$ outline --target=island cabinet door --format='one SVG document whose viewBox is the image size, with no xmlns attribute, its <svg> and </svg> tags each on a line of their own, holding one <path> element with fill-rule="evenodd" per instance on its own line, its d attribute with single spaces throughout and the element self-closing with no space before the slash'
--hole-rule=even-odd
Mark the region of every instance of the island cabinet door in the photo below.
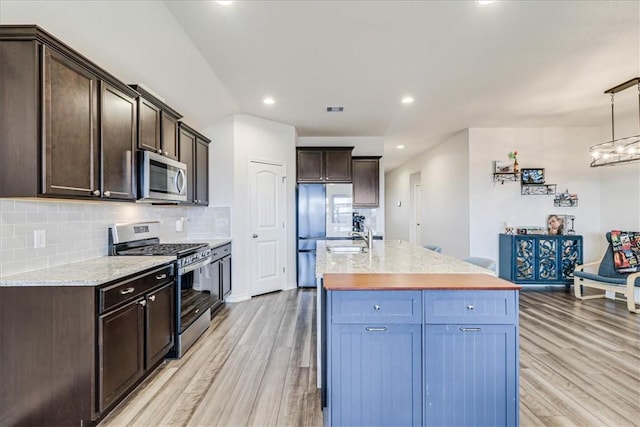
<svg viewBox="0 0 640 427">
<path fill-rule="evenodd" d="M 421 346 L 422 326 L 418 324 L 405 325 L 401 324 L 370 324 L 333 324 L 331 332 L 330 354 L 329 391 L 330 425 L 337 426 L 418 426 L 422 424 L 422 357 Z"/>
<path fill-rule="evenodd" d="M 516 329 L 514 325 L 429 325 L 425 326 L 425 390 L 425 426 L 514 426 L 518 424 Z"/>
</svg>

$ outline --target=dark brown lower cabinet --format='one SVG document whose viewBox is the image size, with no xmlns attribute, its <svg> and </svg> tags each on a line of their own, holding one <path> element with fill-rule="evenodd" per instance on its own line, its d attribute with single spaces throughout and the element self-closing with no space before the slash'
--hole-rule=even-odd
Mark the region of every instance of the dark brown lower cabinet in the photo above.
<svg viewBox="0 0 640 427">
<path fill-rule="evenodd" d="M 144 373 L 144 325 L 145 309 L 143 305 L 147 303 L 144 298 L 140 298 L 106 315 L 100 316 L 98 322 L 98 329 L 99 349 L 98 353 L 99 375 L 99 412 L 103 411 L 123 394 L 128 388 L 139 380 Z"/>
<path fill-rule="evenodd" d="M 145 366 L 146 370 L 151 368 L 164 357 L 173 346 L 174 342 L 174 309 L 175 300 L 174 285 L 170 284 L 160 288 L 147 296 L 146 311 L 146 342 L 145 346 L 146 350 Z"/>
<path fill-rule="evenodd" d="M 161 361 L 174 345 L 175 289 L 173 264 L 149 270 L 97 288 L 92 286 L 0 287 L 0 426 L 26 425 L 77 426 L 94 424 L 124 396 Z"/>
</svg>

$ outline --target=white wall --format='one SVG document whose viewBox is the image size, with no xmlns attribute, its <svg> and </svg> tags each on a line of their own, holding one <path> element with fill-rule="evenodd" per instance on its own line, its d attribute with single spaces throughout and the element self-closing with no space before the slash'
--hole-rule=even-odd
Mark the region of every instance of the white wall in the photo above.
<svg viewBox="0 0 640 427">
<path fill-rule="evenodd" d="M 228 301 L 235 302 L 251 298 L 251 267 L 248 263 L 251 245 L 251 224 L 249 192 L 249 174 L 248 165 L 250 160 L 261 160 L 285 165 L 286 170 L 287 254 L 287 287 L 292 288 L 296 286 L 295 205 L 295 149 L 296 131 L 292 126 L 274 122 L 247 115 L 234 115 L 207 129 L 207 135 L 212 138 L 216 147 L 210 169 L 212 173 L 210 178 L 218 190 L 212 190 L 210 196 L 214 205 L 231 205 L 231 236 L 233 240 L 233 289 Z"/>
<path fill-rule="evenodd" d="M 600 223 L 600 210 L 599 171 L 589 167 L 588 147 L 597 141 L 598 128 L 525 128 L 481 129 L 475 128 L 470 130 L 469 142 L 470 172 L 470 253 L 475 256 L 481 256 L 498 259 L 498 234 L 504 232 L 505 221 L 515 226 L 535 226 L 546 227 L 547 216 L 553 213 L 575 215 L 575 230 L 584 237 L 584 258 L 589 261 L 603 252 L 598 240 L 603 238 Z M 578 207 L 554 207 L 552 195 L 521 195 L 520 182 L 493 183 L 492 178 L 494 160 L 508 160 L 507 153 L 518 150 L 518 161 L 520 168 L 545 168 L 546 183 L 556 183 L 558 192 L 568 191 L 579 194 Z"/>
<path fill-rule="evenodd" d="M 352 156 L 384 156 L 384 138 L 380 137 L 298 137 L 296 145 L 300 147 L 313 147 L 317 146 L 336 147 L 353 147 Z M 360 208 L 354 209 L 360 214 L 365 216 L 365 225 L 371 227 L 375 234 L 387 237 L 385 211 L 385 186 L 384 157 L 381 157 L 380 162 L 379 190 L 380 188 L 379 199 L 380 203 L 378 208 Z"/>
<path fill-rule="evenodd" d="M 409 241 L 409 232 L 411 225 L 412 200 L 411 187 L 411 175 L 421 170 L 422 155 L 411 160 L 399 167 L 385 174 L 385 203 L 386 235 L 388 239 L 395 239 Z M 422 200 L 423 207 L 428 201 Z"/>
</svg>

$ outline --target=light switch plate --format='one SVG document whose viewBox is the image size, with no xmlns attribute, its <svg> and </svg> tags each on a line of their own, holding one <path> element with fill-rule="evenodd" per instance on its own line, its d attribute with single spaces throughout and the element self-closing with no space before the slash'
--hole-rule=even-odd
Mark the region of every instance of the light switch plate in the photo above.
<svg viewBox="0 0 640 427">
<path fill-rule="evenodd" d="M 42 248 L 46 247 L 46 230 L 34 230 L 34 248 Z"/>
</svg>

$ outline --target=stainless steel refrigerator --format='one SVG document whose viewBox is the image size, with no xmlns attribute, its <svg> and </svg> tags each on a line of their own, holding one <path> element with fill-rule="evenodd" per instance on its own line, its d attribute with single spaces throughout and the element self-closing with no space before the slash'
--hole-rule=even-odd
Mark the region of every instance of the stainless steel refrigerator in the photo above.
<svg viewBox="0 0 640 427">
<path fill-rule="evenodd" d="M 297 265 L 298 287 L 316 287 L 315 274 L 316 254 L 315 250 L 317 240 L 350 239 L 349 234 L 352 230 L 352 184 L 299 184 L 297 190 L 297 243 L 298 255 Z"/>
</svg>

